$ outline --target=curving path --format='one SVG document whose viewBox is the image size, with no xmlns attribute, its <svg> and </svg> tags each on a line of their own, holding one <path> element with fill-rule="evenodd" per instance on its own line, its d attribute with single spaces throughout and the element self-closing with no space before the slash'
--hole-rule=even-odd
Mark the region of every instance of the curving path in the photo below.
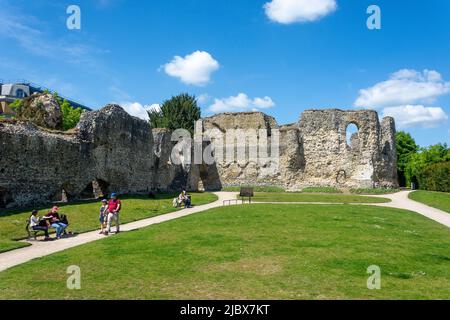
<svg viewBox="0 0 450 320">
<path fill-rule="evenodd" d="M 95 241 L 105 238 L 105 236 L 99 234 L 98 230 L 80 234 L 74 237 L 51 242 L 28 242 L 33 245 L 0 254 L 0 272 L 23 263 L 77 246 Z M 414 211 L 426 217 L 444 225 L 450 228 L 450 214 L 409 199 L 408 196 L 411 191 L 402 191 L 394 194 L 382 195 L 374 195 L 371 197 L 381 197 L 391 199 L 391 203 L 355 204 L 351 205 L 366 205 L 390 207 Z M 218 200 L 211 203 L 149 218 L 121 225 L 121 231 L 130 231 L 161 223 L 218 207 L 223 206 L 223 201 L 236 198 L 237 192 L 215 192 L 214 194 L 218 196 Z M 278 204 L 328 204 L 339 205 L 339 203 L 334 203 L 288 202 L 272 202 Z"/>
<path fill-rule="evenodd" d="M 372 205 L 389 207 L 403 209 L 416 212 L 424 216 L 437 222 L 450 228 L 450 213 L 437 209 L 413 200 L 409 199 L 408 195 L 414 191 L 401 191 L 396 193 L 392 194 L 377 196 L 378 197 L 382 197 L 390 199 L 392 201 L 389 203 L 382 203 L 370 204 Z"/>
</svg>

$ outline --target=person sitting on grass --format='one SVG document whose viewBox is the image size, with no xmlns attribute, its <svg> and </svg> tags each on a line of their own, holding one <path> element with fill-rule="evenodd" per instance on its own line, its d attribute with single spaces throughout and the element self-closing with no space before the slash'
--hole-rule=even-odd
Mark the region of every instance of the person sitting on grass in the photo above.
<svg viewBox="0 0 450 320">
<path fill-rule="evenodd" d="M 37 231 L 44 231 L 45 237 L 44 241 L 48 241 L 52 239 L 49 237 L 48 228 L 48 224 L 47 220 L 43 219 L 42 219 L 38 216 L 38 212 L 37 210 L 33 210 L 31 215 L 29 219 L 29 226 L 32 230 Z"/>
<path fill-rule="evenodd" d="M 108 202 L 106 199 L 102 199 L 102 204 L 100 208 L 100 214 L 99 219 L 101 226 L 101 230 L 100 234 L 103 234 L 106 228 L 108 213 Z"/>
<path fill-rule="evenodd" d="M 68 225 L 63 223 L 60 219 L 59 214 L 58 215 L 59 208 L 56 206 L 54 206 L 51 211 L 52 212 L 49 212 L 45 218 L 50 220 L 51 227 L 55 229 L 56 231 L 56 239 L 60 239 L 65 231 Z"/>
</svg>

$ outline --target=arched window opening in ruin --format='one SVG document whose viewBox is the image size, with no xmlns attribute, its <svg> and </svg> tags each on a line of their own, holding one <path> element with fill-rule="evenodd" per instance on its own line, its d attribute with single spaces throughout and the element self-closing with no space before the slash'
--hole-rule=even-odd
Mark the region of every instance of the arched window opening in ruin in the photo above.
<svg viewBox="0 0 450 320">
<path fill-rule="evenodd" d="M 0 208 L 6 208 L 8 204 L 13 202 L 13 199 L 10 192 L 6 188 L 0 187 Z"/>
<path fill-rule="evenodd" d="M 359 148 L 359 129 L 357 125 L 353 123 L 351 123 L 347 126 L 346 133 L 346 142 L 348 147 L 352 150 L 358 150 Z"/>
</svg>

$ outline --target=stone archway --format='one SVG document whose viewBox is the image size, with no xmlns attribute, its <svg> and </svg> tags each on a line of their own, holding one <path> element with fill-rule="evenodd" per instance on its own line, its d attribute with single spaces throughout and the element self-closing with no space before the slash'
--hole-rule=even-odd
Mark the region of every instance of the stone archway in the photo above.
<svg viewBox="0 0 450 320">
<path fill-rule="evenodd" d="M 99 179 L 96 179 L 86 185 L 85 189 L 80 193 L 80 197 L 83 199 L 98 199 L 107 196 L 108 192 L 109 183 L 103 180 Z"/>
<path fill-rule="evenodd" d="M 92 182 L 92 185 L 94 198 L 98 199 L 101 198 L 106 197 L 108 193 L 109 183 L 101 179 L 97 179 Z"/>
</svg>

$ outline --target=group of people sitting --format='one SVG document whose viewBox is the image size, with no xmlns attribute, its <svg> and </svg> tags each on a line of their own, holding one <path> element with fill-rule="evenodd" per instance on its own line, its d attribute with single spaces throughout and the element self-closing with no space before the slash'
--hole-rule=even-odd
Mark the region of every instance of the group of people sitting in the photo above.
<svg viewBox="0 0 450 320">
<path fill-rule="evenodd" d="M 33 210 L 32 214 L 29 219 L 29 228 L 34 231 L 43 231 L 45 235 L 45 241 L 55 240 L 49 237 L 49 229 L 52 228 L 56 230 L 56 239 L 59 239 L 64 236 L 68 234 L 66 230 L 69 224 L 68 220 L 66 215 L 59 214 L 59 207 L 54 206 L 50 212 L 46 215 L 40 218 L 38 210 Z"/>
</svg>

